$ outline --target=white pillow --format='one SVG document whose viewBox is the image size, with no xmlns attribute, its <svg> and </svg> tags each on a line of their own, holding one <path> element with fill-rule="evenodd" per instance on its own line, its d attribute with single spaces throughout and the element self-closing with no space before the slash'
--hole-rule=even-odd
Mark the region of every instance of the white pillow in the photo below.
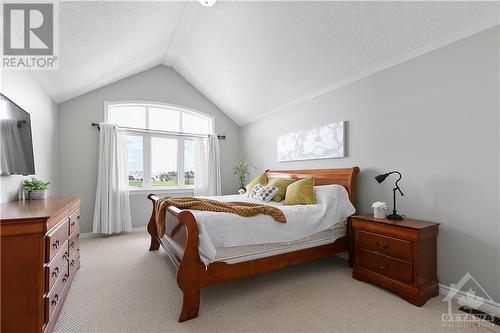
<svg viewBox="0 0 500 333">
<path fill-rule="evenodd" d="M 270 187 L 264 186 L 260 184 L 257 184 L 252 190 L 250 194 L 250 198 L 257 199 L 264 202 L 269 202 L 275 195 L 278 191 L 278 188 L 272 186 Z"/>
</svg>

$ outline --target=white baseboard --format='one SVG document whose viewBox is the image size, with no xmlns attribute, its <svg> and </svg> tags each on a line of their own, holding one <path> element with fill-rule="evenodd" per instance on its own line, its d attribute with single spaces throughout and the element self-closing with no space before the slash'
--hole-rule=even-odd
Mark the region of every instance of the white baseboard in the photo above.
<svg viewBox="0 0 500 333">
<path fill-rule="evenodd" d="M 498 317 L 500 317 L 500 303 L 495 302 L 492 300 L 481 298 L 481 299 L 484 303 L 476 310 L 479 310 L 489 314 L 493 314 Z M 439 284 L 439 291 L 440 295 L 446 296 L 447 295 L 451 292 L 452 292 L 456 295 L 452 298 L 456 300 L 457 300 L 458 297 L 462 296 L 466 296 L 466 293 L 464 291 L 455 289 L 445 285 L 441 284 Z"/>
<path fill-rule="evenodd" d="M 99 234 L 91 232 L 88 232 L 84 233 L 80 233 L 80 238 L 94 238 L 107 237 L 111 235 L 103 234 Z M 142 227 L 133 227 L 131 232 L 142 232 L 146 231 L 146 226 Z"/>
</svg>

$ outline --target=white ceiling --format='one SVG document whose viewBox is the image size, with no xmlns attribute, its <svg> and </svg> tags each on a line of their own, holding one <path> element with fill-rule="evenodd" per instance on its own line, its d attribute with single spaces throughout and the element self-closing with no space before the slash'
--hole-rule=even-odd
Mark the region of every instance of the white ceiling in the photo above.
<svg viewBox="0 0 500 333">
<path fill-rule="evenodd" d="M 264 115 L 325 92 L 365 76 L 488 28 L 500 23 L 498 2 L 220 2 L 209 9 L 195 2 L 60 2 L 60 71 L 38 72 L 37 76 L 58 103 L 162 63 L 172 67 L 240 125 L 256 120 Z"/>
</svg>

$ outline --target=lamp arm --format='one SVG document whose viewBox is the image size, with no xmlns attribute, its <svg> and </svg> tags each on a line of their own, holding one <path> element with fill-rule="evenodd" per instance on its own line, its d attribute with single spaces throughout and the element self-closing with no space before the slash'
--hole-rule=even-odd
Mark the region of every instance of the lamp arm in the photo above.
<svg viewBox="0 0 500 333">
<path fill-rule="evenodd" d="M 396 180 L 395 185 L 395 191 L 396 189 L 400 192 L 401 196 L 404 196 L 403 192 L 401 190 L 398 185 L 398 182 L 401 180 L 402 176 L 400 172 L 396 171 L 393 171 L 388 174 L 398 174 L 399 176 L 400 177 Z"/>
</svg>

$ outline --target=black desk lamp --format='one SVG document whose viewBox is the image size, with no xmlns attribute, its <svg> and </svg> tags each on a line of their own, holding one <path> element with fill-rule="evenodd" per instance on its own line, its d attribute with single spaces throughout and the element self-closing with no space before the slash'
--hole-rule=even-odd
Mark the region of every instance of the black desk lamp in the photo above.
<svg viewBox="0 0 500 333">
<path fill-rule="evenodd" d="M 402 177 L 401 174 L 397 171 L 393 171 L 391 172 L 379 175 L 375 177 L 378 183 L 382 183 L 389 175 L 394 174 L 398 174 L 399 176 L 398 180 L 395 183 L 395 187 L 393 190 L 393 205 L 394 203 L 393 213 L 387 216 L 387 219 L 398 220 L 402 220 L 403 216 L 397 214 L 396 207 L 396 190 L 400 191 L 401 196 L 405 196 L 404 195 L 398 185 L 399 179 L 400 181 Z"/>
</svg>

